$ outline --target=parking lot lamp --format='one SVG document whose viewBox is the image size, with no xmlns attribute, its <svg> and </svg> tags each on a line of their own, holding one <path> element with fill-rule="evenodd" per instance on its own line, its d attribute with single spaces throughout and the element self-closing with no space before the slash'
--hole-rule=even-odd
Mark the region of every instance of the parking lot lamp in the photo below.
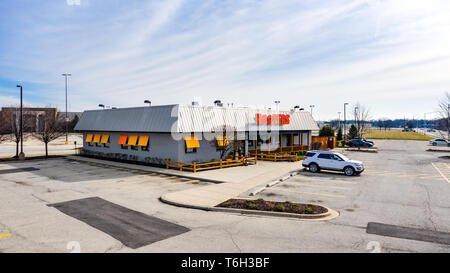
<svg viewBox="0 0 450 273">
<path fill-rule="evenodd" d="M 348 105 L 348 103 L 344 103 L 344 145 L 345 147 L 346 137 L 346 105 Z"/>
<path fill-rule="evenodd" d="M 20 149 L 21 151 L 19 155 L 19 159 L 23 159 L 25 158 L 25 154 L 23 152 L 23 89 L 21 85 L 17 85 L 16 87 L 20 88 L 20 118 L 19 116 L 20 122 L 20 133 L 19 131 L 20 137 Z"/>
<path fill-rule="evenodd" d="M 447 104 L 447 140 L 450 140 L 450 104 Z"/>
<path fill-rule="evenodd" d="M 66 138 L 65 144 L 68 144 L 68 115 L 67 98 L 67 77 L 72 75 L 69 73 L 65 73 L 61 75 L 65 77 L 65 108 L 66 106 L 65 120 Z"/>
</svg>

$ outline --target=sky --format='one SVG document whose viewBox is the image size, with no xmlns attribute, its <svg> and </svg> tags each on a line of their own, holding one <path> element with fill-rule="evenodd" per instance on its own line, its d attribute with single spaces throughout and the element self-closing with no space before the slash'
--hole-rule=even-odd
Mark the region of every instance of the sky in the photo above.
<svg viewBox="0 0 450 273">
<path fill-rule="evenodd" d="M 143 100 L 152 100 L 152 105 L 169 104 L 189 104 L 194 100 L 210 105 L 217 99 L 236 105 L 273 105 L 274 101 L 280 101 L 280 109 L 292 109 L 296 104 L 308 111 L 313 104 L 313 117 L 320 120 L 335 119 L 343 115 L 343 103 L 348 102 L 347 112 L 358 102 L 369 108 L 372 118 L 414 118 L 431 117 L 438 108 L 438 102 L 450 88 L 450 1 L 446 0 L 362 0 L 358 1 L 344 0 L 323 1 L 303 0 L 266 1 L 262 0 L 176 0 L 128 1 L 108 0 L 57 0 L 47 1 L 5 0 L 0 2 L 0 106 L 19 105 L 19 83 L 24 87 L 24 103 L 28 106 L 53 106 L 65 111 L 65 89 L 63 73 L 71 73 L 68 82 L 68 111 L 81 111 L 98 108 L 98 104 L 117 107 L 144 106 Z"/>
</svg>

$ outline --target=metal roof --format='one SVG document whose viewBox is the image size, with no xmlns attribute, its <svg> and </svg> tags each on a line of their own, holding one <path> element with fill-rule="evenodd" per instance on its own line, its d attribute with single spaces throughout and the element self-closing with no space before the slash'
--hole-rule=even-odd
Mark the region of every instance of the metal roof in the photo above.
<svg viewBox="0 0 450 273">
<path fill-rule="evenodd" d="M 80 120 L 74 130 L 81 131 L 109 131 L 132 132 L 176 132 L 180 133 L 197 132 L 207 132 L 220 131 L 225 126 L 228 128 L 234 128 L 238 131 L 275 130 L 286 131 L 309 130 L 318 130 L 319 128 L 309 112 L 303 111 L 281 111 L 261 109 L 207 106 L 173 105 L 165 105 L 161 106 L 149 106 L 145 107 L 93 110 L 83 112 Z M 285 125 L 273 125 L 269 128 L 264 125 L 256 125 L 256 113 L 269 115 L 274 114 L 286 114 L 290 115 L 290 123 Z"/>
</svg>

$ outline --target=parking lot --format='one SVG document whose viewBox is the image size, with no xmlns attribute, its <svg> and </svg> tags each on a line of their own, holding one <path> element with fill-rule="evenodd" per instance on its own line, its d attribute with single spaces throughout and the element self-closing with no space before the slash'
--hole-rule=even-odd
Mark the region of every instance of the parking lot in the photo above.
<svg viewBox="0 0 450 273">
<path fill-rule="evenodd" d="M 400 141 L 376 140 L 379 153 L 355 152 L 343 151 L 347 156 L 365 162 L 365 171 L 359 176 L 347 177 L 341 173 L 331 172 L 310 173 L 302 169 L 300 161 L 297 175 L 259 193 L 255 198 L 274 200 L 321 204 L 338 211 L 340 215 L 329 221 L 307 221 L 285 218 L 242 215 L 183 208 L 162 203 L 157 199 L 164 193 L 205 186 L 208 182 L 103 164 L 62 159 L 36 160 L 0 164 L 0 252 L 71 252 L 79 246 L 81 252 L 311 252 L 370 252 L 369 245 L 373 241 L 381 246 L 381 252 L 449 252 L 450 248 L 444 237 L 450 232 L 450 216 L 448 212 L 450 205 L 450 160 L 442 157 L 445 153 L 427 152 L 427 143 L 419 141 Z M 426 235 L 409 238 L 400 238 L 385 225 L 389 225 L 411 233 L 411 229 L 418 229 Z M 369 229 L 369 223 L 375 223 L 374 228 Z M 434 238 L 432 242 L 423 238 Z M 250 198 L 245 193 L 241 197 Z"/>
</svg>

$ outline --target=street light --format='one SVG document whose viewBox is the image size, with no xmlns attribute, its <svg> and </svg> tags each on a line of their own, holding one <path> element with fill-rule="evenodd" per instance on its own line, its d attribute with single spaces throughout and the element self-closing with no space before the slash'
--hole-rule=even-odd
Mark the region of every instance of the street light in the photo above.
<svg viewBox="0 0 450 273">
<path fill-rule="evenodd" d="M 338 127 L 340 130 L 340 116 L 341 112 L 338 112 Z"/>
<path fill-rule="evenodd" d="M 149 105 L 150 107 L 151 105 L 151 101 L 149 100 L 145 100 L 144 103 L 148 103 Z"/>
<path fill-rule="evenodd" d="M 316 106 L 314 105 L 310 105 L 311 111 L 311 117 L 313 114 L 313 108 Z"/>
<path fill-rule="evenodd" d="M 66 139 L 65 144 L 68 144 L 68 117 L 67 96 L 67 77 L 72 75 L 69 73 L 65 73 L 61 75 L 65 77 L 65 102 L 66 110 L 65 121 L 66 135 Z"/>
<path fill-rule="evenodd" d="M 22 160 L 25 158 L 25 154 L 23 152 L 23 89 L 21 85 L 17 85 L 16 87 L 20 88 L 20 140 L 21 144 L 20 147 L 21 151 L 19 155 L 19 159 Z"/>
<path fill-rule="evenodd" d="M 345 147 L 346 137 L 346 105 L 348 105 L 348 103 L 344 103 L 344 145 Z"/>
</svg>

